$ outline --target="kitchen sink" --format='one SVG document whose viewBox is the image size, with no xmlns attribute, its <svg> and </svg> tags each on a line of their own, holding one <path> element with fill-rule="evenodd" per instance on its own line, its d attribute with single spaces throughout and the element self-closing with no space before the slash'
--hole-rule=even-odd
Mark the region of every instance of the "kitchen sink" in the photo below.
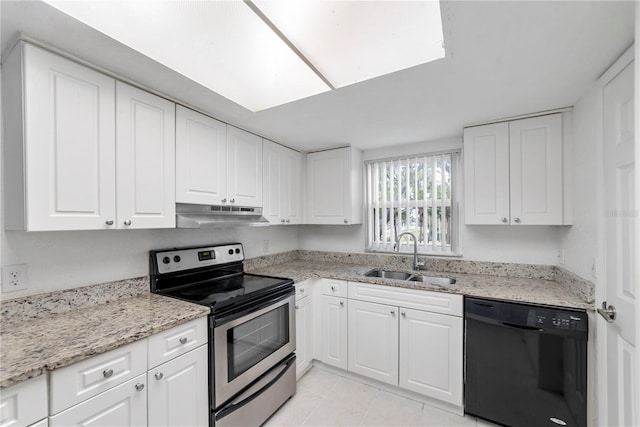
<svg viewBox="0 0 640 427">
<path fill-rule="evenodd" d="M 380 269 L 373 269 L 364 274 L 367 277 L 376 277 L 389 279 L 404 280 L 409 280 L 412 275 L 411 273 L 393 271 L 389 271 Z"/>
<path fill-rule="evenodd" d="M 456 283 L 456 279 L 443 277 L 422 276 L 420 275 L 413 275 L 407 280 L 416 282 L 420 282 L 437 286 L 445 287 Z"/>
<path fill-rule="evenodd" d="M 379 269 L 374 269 L 363 274 L 367 277 L 374 277 L 406 281 L 417 282 L 435 286 L 446 287 L 456 283 L 456 279 L 452 278 L 427 276 L 417 274 Z"/>
</svg>

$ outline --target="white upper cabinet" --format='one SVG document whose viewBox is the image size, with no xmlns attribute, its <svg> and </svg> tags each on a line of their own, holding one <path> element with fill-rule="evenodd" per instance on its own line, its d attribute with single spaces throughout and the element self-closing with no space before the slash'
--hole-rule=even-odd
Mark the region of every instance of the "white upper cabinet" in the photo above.
<svg viewBox="0 0 640 427">
<path fill-rule="evenodd" d="M 264 204 L 263 215 L 273 224 L 299 224 L 302 219 L 300 204 L 301 158 L 301 153 L 264 139 L 263 146 L 263 196 Z"/>
<path fill-rule="evenodd" d="M 254 207 L 262 207 L 263 199 L 263 157 L 262 138 L 253 134 L 225 124 L 203 114 L 178 106 L 176 113 L 176 202 L 209 205 L 224 205 Z"/>
<path fill-rule="evenodd" d="M 227 139 L 228 191 L 228 202 L 233 205 L 241 206 L 262 207 L 263 197 L 262 178 L 263 180 L 262 138 L 258 136 L 231 126 L 227 126 Z"/>
<path fill-rule="evenodd" d="M 307 154 L 307 224 L 361 224 L 363 220 L 363 207 L 362 155 L 360 151 L 351 147 L 343 148 L 311 153 Z"/>
<path fill-rule="evenodd" d="M 175 108 L 173 103 L 122 83 L 70 60 L 24 42 L 19 42 L 3 65 L 6 135 L 5 168 L 6 228 L 32 231 L 55 230 L 79 230 L 175 227 L 175 129 Z"/>
<path fill-rule="evenodd" d="M 212 118 L 178 105 L 176 111 L 176 202 L 211 205 L 220 205 L 226 196 L 227 189 L 227 145 L 226 141 L 227 125 Z"/>
<path fill-rule="evenodd" d="M 2 65 L 5 119 L 5 220 L 6 228 L 34 231 L 47 230 L 72 230 L 113 228 L 116 214 L 115 195 L 115 85 L 114 79 L 27 43 L 20 42 Z"/>
<path fill-rule="evenodd" d="M 118 228 L 175 228 L 175 104 L 164 99 L 117 81 L 116 90 L 117 110 L 116 127 L 116 143 L 117 208 Z"/>
<path fill-rule="evenodd" d="M 465 223 L 469 225 L 476 224 L 565 225 L 563 190 L 563 140 L 562 117 L 559 113 L 549 115 L 475 127 L 465 128 L 464 134 L 465 204 Z"/>
</svg>

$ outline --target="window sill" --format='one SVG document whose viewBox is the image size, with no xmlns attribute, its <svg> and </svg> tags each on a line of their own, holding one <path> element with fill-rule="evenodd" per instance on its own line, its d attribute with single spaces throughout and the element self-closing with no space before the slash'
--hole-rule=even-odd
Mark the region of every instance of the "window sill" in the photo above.
<svg viewBox="0 0 640 427">
<path fill-rule="evenodd" d="M 435 253 L 423 252 L 419 252 L 416 254 L 420 257 L 427 257 L 450 258 L 462 258 L 464 254 L 460 253 Z M 377 254 L 398 255 L 406 255 L 413 256 L 413 251 L 403 251 L 399 252 L 393 251 L 387 251 L 379 250 L 365 249 L 365 253 Z"/>
</svg>

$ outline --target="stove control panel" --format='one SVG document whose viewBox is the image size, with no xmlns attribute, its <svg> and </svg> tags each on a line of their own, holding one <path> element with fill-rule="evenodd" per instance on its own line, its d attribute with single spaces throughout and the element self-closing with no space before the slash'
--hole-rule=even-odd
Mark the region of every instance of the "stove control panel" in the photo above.
<svg viewBox="0 0 640 427">
<path fill-rule="evenodd" d="M 232 262 L 240 262 L 244 260 L 244 256 L 242 244 L 238 243 L 215 246 L 211 246 L 192 248 L 157 251 L 155 255 L 159 274 L 163 274 L 167 273 L 204 267 L 224 264 Z"/>
</svg>

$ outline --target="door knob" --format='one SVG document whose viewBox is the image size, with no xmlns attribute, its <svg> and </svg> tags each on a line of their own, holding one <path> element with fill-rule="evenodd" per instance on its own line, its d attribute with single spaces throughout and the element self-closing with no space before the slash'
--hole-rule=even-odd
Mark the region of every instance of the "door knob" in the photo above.
<svg viewBox="0 0 640 427">
<path fill-rule="evenodd" d="M 187 343 L 187 341 L 188 341 L 186 337 L 181 337 L 179 340 L 180 344 L 184 344 L 183 345 Z"/>
<path fill-rule="evenodd" d="M 519 223 L 521 222 L 520 218 L 516 218 L 515 217 L 514 222 Z"/>
<path fill-rule="evenodd" d="M 158 373 L 154 373 L 156 374 L 154 375 L 157 380 L 161 380 L 163 377 L 163 373 L 161 372 L 156 372 Z"/>
<path fill-rule="evenodd" d="M 617 317 L 617 314 L 615 306 L 611 305 L 607 305 L 607 301 L 603 301 L 602 306 L 602 308 L 598 308 L 597 311 L 608 323 L 610 323 L 614 322 Z"/>
<path fill-rule="evenodd" d="M 504 216 L 501 220 L 502 223 L 507 223 L 508 219 L 505 217 Z"/>
<path fill-rule="evenodd" d="M 114 224 L 114 221 L 112 220 L 108 220 L 104 222 L 106 223 L 105 224 L 110 226 Z"/>
<path fill-rule="evenodd" d="M 130 226 L 132 224 L 131 220 L 125 220 L 124 223 L 125 226 Z"/>
</svg>

